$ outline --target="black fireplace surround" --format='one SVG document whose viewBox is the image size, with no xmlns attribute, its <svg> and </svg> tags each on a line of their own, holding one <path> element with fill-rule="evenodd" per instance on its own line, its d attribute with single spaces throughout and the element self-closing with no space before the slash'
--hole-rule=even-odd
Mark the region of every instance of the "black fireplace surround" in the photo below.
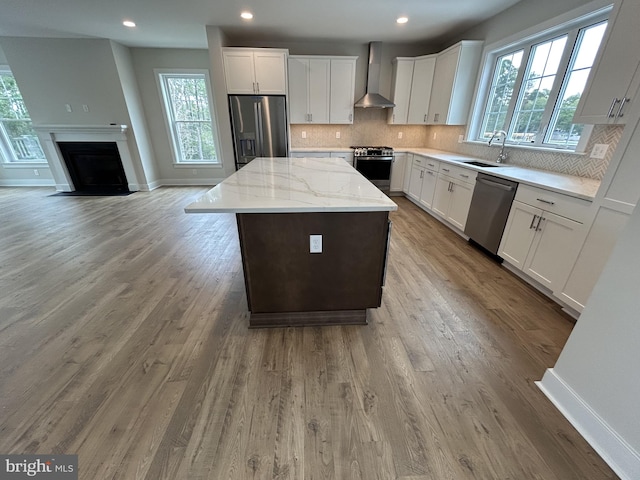
<svg viewBox="0 0 640 480">
<path fill-rule="evenodd" d="M 95 194 L 109 194 L 129 192 L 127 180 L 116 142 L 57 142 L 76 192 Z"/>
</svg>

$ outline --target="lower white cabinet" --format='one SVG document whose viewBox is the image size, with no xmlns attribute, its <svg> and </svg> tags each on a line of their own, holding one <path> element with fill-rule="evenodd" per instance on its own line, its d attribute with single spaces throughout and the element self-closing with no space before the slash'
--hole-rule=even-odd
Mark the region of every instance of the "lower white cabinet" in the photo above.
<svg viewBox="0 0 640 480">
<path fill-rule="evenodd" d="M 629 214 L 604 207 L 600 207 L 576 261 L 562 290 L 556 296 L 578 312 L 582 311 L 610 255 L 617 240 L 628 220 Z"/>
<path fill-rule="evenodd" d="M 403 191 L 404 180 L 405 172 L 405 166 L 407 161 L 408 155 L 407 153 L 394 153 L 394 158 L 391 169 L 390 186 L 390 192 L 399 192 Z"/>
<path fill-rule="evenodd" d="M 561 289 L 564 285 L 575 260 L 576 245 L 583 236 L 583 226 L 580 220 L 582 216 L 581 209 L 588 209 L 587 201 L 583 206 L 573 198 L 551 193 L 521 185 L 512 206 L 505 229 L 498 253 L 506 262 L 519 269 L 545 287 L 552 291 Z M 534 198 L 554 209 L 556 213 L 523 202 L 522 199 Z M 574 213 L 577 219 L 571 219 L 558 213 Z M 519 196 L 521 188 L 524 193 Z"/>
<path fill-rule="evenodd" d="M 418 204 L 427 209 L 432 209 L 432 205 L 436 182 L 437 173 L 440 163 L 430 158 L 414 154 L 410 174 L 410 178 L 405 193 Z"/>
<path fill-rule="evenodd" d="M 447 172 L 443 172 L 446 167 L 442 167 L 440 172 L 437 177 L 433 199 L 432 210 L 437 214 L 441 216 L 460 230 L 464 230 L 472 198 L 475 185 L 475 173 L 469 170 L 450 167 L 446 168 Z"/>
</svg>

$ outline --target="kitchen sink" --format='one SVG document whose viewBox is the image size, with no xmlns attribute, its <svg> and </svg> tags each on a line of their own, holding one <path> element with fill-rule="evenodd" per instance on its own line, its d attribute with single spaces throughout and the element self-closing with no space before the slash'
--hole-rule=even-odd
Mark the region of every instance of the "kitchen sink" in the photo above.
<svg viewBox="0 0 640 480">
<path fill-rule="evenodd" d="M 492 168 L 495 167 L 501 167 L 502 165 L 486 163 L 481 162 L 477 161 L 465 161 L 463 163 L 480 167 Z"/>
</svg>

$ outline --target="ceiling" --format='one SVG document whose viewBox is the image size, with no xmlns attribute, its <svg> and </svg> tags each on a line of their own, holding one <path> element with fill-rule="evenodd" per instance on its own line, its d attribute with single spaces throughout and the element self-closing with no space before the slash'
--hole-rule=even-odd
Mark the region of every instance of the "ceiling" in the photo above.
<svg viewBox="0 0 640 480">
<path fill-rule="evenodd" d="M 440 39 L 453 36 L 515 4 L 517 0 L 213 0 L 0 0 L 0 36 L 68 37 L 108 38 L 128 46 L 175 48 L 207 48 L 205 25 L 219 26 L 232 39 L 284 41 L 302 40 L 309 41 L 337 41 L 360 42 L 379 41 L 399 43 L 436 42 Z M 254 20 L 243 21 L 239 15 L 244 9 L 254 13 Z M 401 15 L 409 16 L 409 22 L 401 26 L 394 20 Z M 124 27 L 121 22 L 129 18 L 138 24 L 135 28 Z"/>
</svg>

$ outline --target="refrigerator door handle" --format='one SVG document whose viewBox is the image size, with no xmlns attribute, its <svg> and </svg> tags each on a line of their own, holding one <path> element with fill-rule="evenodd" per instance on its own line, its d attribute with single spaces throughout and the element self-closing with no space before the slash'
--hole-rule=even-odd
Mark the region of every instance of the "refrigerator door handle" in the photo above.
<svg viewBox="0 0 640 480">
<path fill-rule="evenodd" d="M 262 105 L 260 101 L 255 103 L 256 127 L 256 136 L 257 140 L 256 151 L 257 156 L 264 157 L 264 131 Z"/>
</svg>

